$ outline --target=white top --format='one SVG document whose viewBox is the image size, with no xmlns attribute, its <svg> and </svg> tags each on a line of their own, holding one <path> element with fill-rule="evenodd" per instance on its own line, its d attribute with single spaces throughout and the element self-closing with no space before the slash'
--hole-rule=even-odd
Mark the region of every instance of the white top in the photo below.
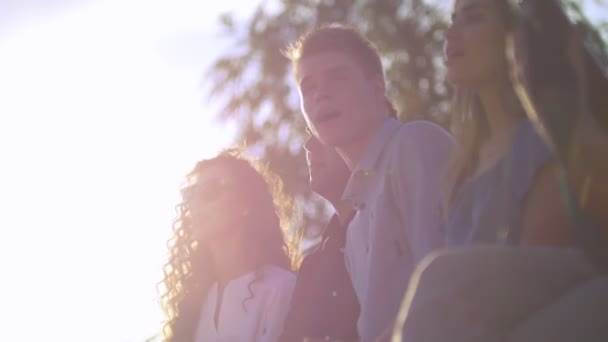
<svg viewBox="0 0 608 342">
<path fill-rule="evenodd" d="M 255 272 L 248 273 L 227 283 L 224 289 L 216 330 L 214 317 L 216 309 L 218 292 L 217 283 L 214 283 L 210 289 L 202 308 L 195 337 L 195 342 L 277 342 L 281 334 L 284 321 L 288 311 L 292 293 L 295 283 L 295 275 L 287 270 L 271 265 L 267 265 L 262 268 L 263 275 L 260 280 L 255 280 Z"/>
</svg>

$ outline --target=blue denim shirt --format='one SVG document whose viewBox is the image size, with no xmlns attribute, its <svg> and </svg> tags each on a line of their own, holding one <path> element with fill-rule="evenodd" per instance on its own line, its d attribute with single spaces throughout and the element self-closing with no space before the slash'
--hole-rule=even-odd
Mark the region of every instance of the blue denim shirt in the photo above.
<svg viewBox="0 0 608 342">
<path fill-rule="evenodd" d="M 348 227 L 346 249 L 346 263 L 361 309 L 357 327 L 361 341 L 371 341 L 391 326 L 395 319 L 412 271 L 416 263 L 432 250 L 444 245 L 445 239 L 439 227 L 442 220 L 440 212 L 440 183 L 452 146 L 451 136 L 440 127 L 430 122 L 416 121 L 401 125 L 396 119 L 387 119 L 375 136 L 351 176 L 342 198 L 351 202 L 357 212 Z"/>
</svg>

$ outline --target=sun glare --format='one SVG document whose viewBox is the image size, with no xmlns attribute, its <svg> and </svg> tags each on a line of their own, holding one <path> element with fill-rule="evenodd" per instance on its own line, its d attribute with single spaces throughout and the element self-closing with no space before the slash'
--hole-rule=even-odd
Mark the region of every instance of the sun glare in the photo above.
<svg viewBox="0 0 608 342">
<path fill-rule="evenodd" d="M 157 300 L 156 284 L 162 280 L 162 267 L 167 255 L 166 244 L 182 180 L 198 159 L 209 157 L 231 142 L 235 129 L 211 121 L 219 106 L 205 101 L 206 94 L 201 85 L 206 69 L 227 44 L 215 35 L 219 14 L 232 9 L 238 15 L 248 14 L 259 1 L 239 0 L 208 1 L 200 0 L 83 0 L 46 16 L 38 13 L 35 20 L 25 20 L 0 33 L 0 269 L 3 275 L 0 285 L 0 341 L 33 341 L 142 342 L 159 331 L 162 317 Z"/>
<path fill-rule="evenodd" d="M 98 1 L 63 12 L 59 15 L 24 24 L 0 38 L 0 156 L 2 163 L 0 182 L 0 261 L 4 276 L 0 291 L 0 321 L 4 322 L 0 337 L 4 341 L 141 341 L 157 332 L 162 316 L 157 302 L 156 283 L 162 279 L 161 267 L 166 258 L 166 246 L 181 181 L 197 159 L 210 156 L 230 142 L 234 129 L 210 122 L 218 106 L 206 103 L 201 78 L 214 55 L 209 53 L 172 60 L 175 55 L 205 50 L 165 51 L 167 41 L 181 35 L 202 38 L 201 44 L 213 44 L 213 25 L 219 8 L 204 8 L 201 1 Z"/>
</svg>

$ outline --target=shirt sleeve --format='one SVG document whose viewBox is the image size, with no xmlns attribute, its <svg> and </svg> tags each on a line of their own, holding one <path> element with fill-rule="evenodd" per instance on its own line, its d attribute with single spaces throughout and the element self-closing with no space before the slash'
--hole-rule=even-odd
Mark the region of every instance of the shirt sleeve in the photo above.
<svg viewBox="0 0 608 342">
<path fill-rule="evenodd" d="M 268 289 L 270 292 L 263 311 L 263 315 L 258 328 L 257 338 L 256 342 L 277 342 L 281 336 L 286 317 L 288 313 L 294 287 L 295 287 L 295 275 L 288 277 L 277 278 L 275 285 Z"/>
<path fill-rule="evenodd" d="M 419 261 L 430 252 L 445 245 L 445 237 L 441 230 L 443 219 L 440 208 L 440 201 L 442 197 L 441 185 L 444 173 L 453 145 L 451 137 L 442 127 L 430 122 L 417 121 L 406 124 L 400 129 L 390 152 L 392 164 L 389 171 L 392 195 L 399 213 L 403 233 L 415 263 Z"/>
</svg>

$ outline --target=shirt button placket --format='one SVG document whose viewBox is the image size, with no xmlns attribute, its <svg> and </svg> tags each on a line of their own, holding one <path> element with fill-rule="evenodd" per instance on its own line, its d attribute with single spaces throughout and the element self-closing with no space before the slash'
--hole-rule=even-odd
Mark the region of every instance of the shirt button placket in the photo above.
<svg viewBox="0 0 608 342">
<path fill-rule="evenodd" d="M 509 235 L 509 229 L 508 225 L 501 225 L 497 231 L 497 238 L 499 242 L 507 242 Z"/>
</svg>

